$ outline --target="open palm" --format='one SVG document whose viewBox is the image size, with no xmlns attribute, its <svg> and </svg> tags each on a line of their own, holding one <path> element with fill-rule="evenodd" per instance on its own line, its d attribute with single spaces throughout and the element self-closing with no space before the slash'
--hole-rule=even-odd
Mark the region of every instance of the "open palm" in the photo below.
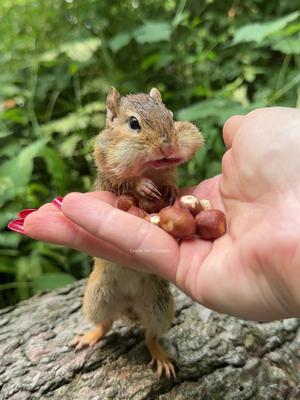
<svg viewBox="0 0 300 400">
<path fill-rule="evenodd" d="M 298 244 L 300 233 L 300 111 L 286 108 L 271 108 L 257 110 L 244 117 L 233 117 L 224 125 L 224 138 L 228 149 L 222 160 L 222 174 L 186 190 L 200 198 L 209 198 L 216 208 L 224 209 L 228 223 L 228 230 L 224 236 L 213 242 L 196 239 L 184 241 L 180 244 L 161 229 L 113 207 L 114 197 L 111 193 L 99 192 L 82 194 L 72 193 L 65 197 L 60 211 L 49 203 L 27 217 L 24 224 L 25 234 L 37 239 L 66 245 L 101 258 L 106 258 L 123 265 L 158 274 L 170 280 L 196 300 L 213 309 L 248 319 L 269 320 L 300 315 L 300 298 L 298 287 L 300 276 L 300 248 Z"/>
</svg>

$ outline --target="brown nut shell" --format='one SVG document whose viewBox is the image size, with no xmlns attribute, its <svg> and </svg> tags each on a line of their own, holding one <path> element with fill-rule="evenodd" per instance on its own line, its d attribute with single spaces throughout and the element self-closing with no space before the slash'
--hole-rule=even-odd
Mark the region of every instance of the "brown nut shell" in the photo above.
<svg viewBox="0 0 300 400">
<path fill-rule="evenodd" d="M 178 239 L 188 239 L 192 238 L 195 234 L 196 229 L 196 225 L 195 221 L 193 217 L 189 211 L 175 206 L 171 206 L 165 208 L 159 212 L 160 219 L 159 226 L 175 238 Z"/>
<path fill-rule="evenodd" d="M 207 240 L 213 240 L 218 238 L 225 234 L 226 230 L 226 221 L 225 214 L 220 210 L 214 209 L 209 210 L 205 210 L 201 212 L 197 215 L 195 219 L 196 225 L 196 232 L 198 236 L 202 239 Z"/>
<path fill-rule="evenodd" d="M 149 222 L 155 225 L 159 225 L 160 219 L 160 217 L 158 213 L 150 213 L 152 214 L 147 214 L 144 219 Z"/>
<path fill-rule="evenodd" d="M 135 206 L 133 206 L 129 208 L 127 212 L 130 214 L 134 215 L 141 218 L 145 218 L 147 215 L 147 213 L 143 210 Z"/>
<path fill-rule="evenodd" d="M 203 209 L 199 201 L 195 196 L 191 195 L 183 195 L 185 196 L 181 196 L 178 200 L 178 204 L 181 208 L 189 210 L 192 214 L 192 215 L 196 216 L 197 214 L 203 210 Z"/>
<path fill-rule="evenodd" d="M 137 206 L 137 202 L 133 195 L 128 194 L 124 194 L 120 196 L 119 196 L 116 201 L 116 207 L 121 210 L 123 211 L 127 211 L 133 206 Z"/>
<path fill-rule="evenodd" d="M 157 213 L 162 209 L 167 206 L 168 206 L 168 202 L 167 200 L 163 198 L 159 199 L 154 199 L 152 200 L 144 198 L 140 198 L 138 204 L 139 208 L 140 208 L 147 212 L 148 213 Z"/>
</svg>

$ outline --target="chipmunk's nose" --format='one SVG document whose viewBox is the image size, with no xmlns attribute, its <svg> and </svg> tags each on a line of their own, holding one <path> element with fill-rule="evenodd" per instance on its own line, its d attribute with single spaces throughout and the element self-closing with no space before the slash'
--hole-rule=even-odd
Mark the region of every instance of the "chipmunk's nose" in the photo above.
<svg viewBox="0 0 300 400">
<path fill-rule="evenodd" d="M 162 143 L 160 146 L 160 150 L 162 154 L 166 157 L 170 156 L 174 152 L 174 148 L 173 148 L 172 144 L 168 143 Z"/>
</svg>

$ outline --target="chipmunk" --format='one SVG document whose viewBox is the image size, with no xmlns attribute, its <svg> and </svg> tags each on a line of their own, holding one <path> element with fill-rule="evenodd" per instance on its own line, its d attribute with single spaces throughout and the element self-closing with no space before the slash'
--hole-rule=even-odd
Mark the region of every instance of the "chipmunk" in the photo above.
<svg viewBox="0 0 300 400">
<path fill-rule="evenodd" d="M 204 142 L 201 132 L 191 122 L 173 122 L 173 113 L 164 106 L 159 89 L 152 88 L 149 94 L 137 94 L 121 96 L 115 88 L 111 88 L 108 94 L 106 104 L 107 112 L 105 129 L 100 132 L 95 141 L 94 156 L 97 168 L 97 178 L 94 186 L 96 190 L 108 190 L 118 195 L 129 193 L 138 198 L 144 197 L 151 199 L 162 197 L 162 189 L 170 204 L 174 203 L 178 190 L 176 184 L 176 166 L 189 160 Z M 173 364 L 159 343 L 159 338 L 170 328 L 174 315 L 174 301 L 167 282 L 160 277 L 121 266 L 105 260 L 95 259 L 94 268 L 88 279 L 83 300 L 83 310 L 85 317 L 95 325 L 94 330 L 75 337 L 71 343 L 77 350 L 85 346 L 92 346 L 108 332 L 114 320 L 123 315 L 138 317 L 145 329 L 145 338 L 152 360 L 152 364 L 156 364 L 159 377 L 164 372 L 167 377 L 176 376 Z"/>
</svg>

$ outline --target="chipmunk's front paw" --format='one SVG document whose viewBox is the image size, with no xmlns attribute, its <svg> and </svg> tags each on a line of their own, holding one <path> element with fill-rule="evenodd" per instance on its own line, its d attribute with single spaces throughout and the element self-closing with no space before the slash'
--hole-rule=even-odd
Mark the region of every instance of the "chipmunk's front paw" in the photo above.
<svg viewBox="0 0 300 400">
<path fill-rule="evenodd" d="M 136 191 L 138 194 L 140 196 L 151 200 L 155 199 L 159 199 L 163 196 L 162 195 L 154 183 L 150 179 L 146 178 L 143 178 L 137 183 L 136 187 Z"/>
<path fill-rule="evenodd" d="M 178 193 L 178 188 L 175 186 L 169 185 L 165 185 L 167 186 L 163 186 L 162 190 L 164 197 L 168 201 L 169 205 L 173 205 L 177 197 Z"/>
</svg>

